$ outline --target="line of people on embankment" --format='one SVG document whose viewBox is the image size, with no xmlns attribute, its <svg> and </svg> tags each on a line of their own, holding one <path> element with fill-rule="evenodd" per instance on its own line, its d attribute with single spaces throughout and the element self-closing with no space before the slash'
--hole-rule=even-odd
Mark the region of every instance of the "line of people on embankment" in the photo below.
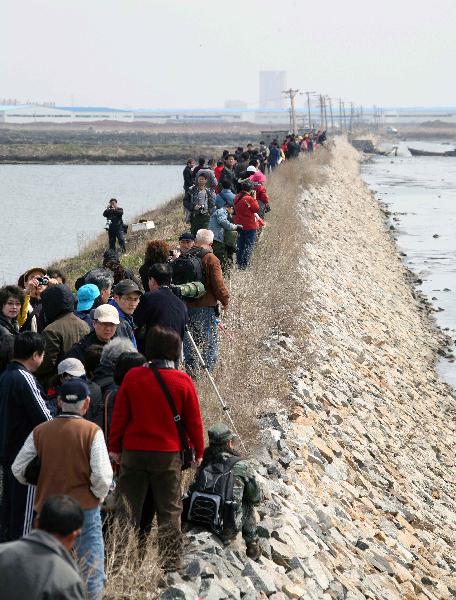
<svg viewBox="0 0 456 600">
<path fill-rule="evenodd" d="M 180 569 L 182 548 L 181 518 L 204 526 L 218 534 L 227 543 L 242 530 L 248 556 L 256 560 L 260 554 L 253 506 L 261 501 L 261 493 L 249 463 L 236 452 L 233 432 L 223 424 L 208 426 L 209 446 L 204 449 L 204 427 L 194 379 L 204 370 L 212 374 L 218 358 L 219 307 L 229 307 L 229 291 L 225 280 L 234 266 L 233 253 L 239 270 L 248 268 L 258 232 L 263 227 L 269 204 L 266 186 L 267 159 L 248 158 L 238 148 L 237 157 L 227 151 L 218 173 L 201 161 L 183 200 L 192 229 L 179 236 L 179 249 L 172 250 L 165 240 L 152 240 L 146 245 L 143 263 L 137 274 L 124 267 L 111 240 L 102 262 L 77 278 L 73 291 L 62 272 L 34 266 L 21 275 L 17 284 L 0 288 L 0 542 L 0 577 L 3 584 L 15 585 L 9 571 L 12 561 L 26 565 L 33 555 L 49 567 L 49 579 L 39 578 L 34 565 L 27 569 L 18 598 L 39 598 L 38 591 L 62 586 L 61 598 L 101 598 L 105 580 L 103 518 L 115 497 L 115 517 L 135 528 L 143 545 L 156 518 L 161 565 L 166 572 Z M 195 467 L 196 476 L 182 503 L 182 468 Z M 78 570 L 67 552 L 72 548 L 81 565 L 85 591 L 79 592 Z M 55 574 L 51 567 L 59 563 L 63 581 Z M 195 208 L 188 198 L 194 198 L 207 212 Z"/>
</svg>

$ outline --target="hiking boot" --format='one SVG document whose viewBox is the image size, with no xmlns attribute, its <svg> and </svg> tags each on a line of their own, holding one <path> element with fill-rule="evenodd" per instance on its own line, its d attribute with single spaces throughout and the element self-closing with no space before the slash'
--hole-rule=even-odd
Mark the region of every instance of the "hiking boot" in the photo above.
<svg viewBox="0 0 456 600">
<path fill-rule="evenodd" d="M 250 542 L 246 544 L 246 553 L 247 557 L 248 557 L 254 561 L 257 561 L 260 557 L 262 553 L 262 551 L 258 540 L 256 541 Z"/>
</svg>

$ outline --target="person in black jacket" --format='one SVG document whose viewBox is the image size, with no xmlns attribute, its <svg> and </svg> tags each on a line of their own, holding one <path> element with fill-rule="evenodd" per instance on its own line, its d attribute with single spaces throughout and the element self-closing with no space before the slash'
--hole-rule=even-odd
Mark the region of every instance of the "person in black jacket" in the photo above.
<svg viewBox="0 0 456 600">
<path fill-rule="evenodd" d="M 18 286 L 12 285 L 8 285 L 0 288 L 0 335 L 15 336 L 19 333 L 19 325 L 17 321 L 17 317 L 21 311 L 24 301 L 24 292 Z"/>
<path fill-rule="evenodd" d="M 221 171 L 219 179 L 219 189 L 221 189 L 221 186 L 224 181 L 230 182 L 230 188 L 233 193 L 236 193 L 238 190 L 238 181 L 235 172 L 235 166 L 236 162 L 234 154 L 228 154 L 225 159 L 224 163 L 225 163 L 224 169 Z"/>
<path fill-rule="evenodd" d="M 17 286 L 9 285 L 0 288 L 0 374 L 4 370 L 12 356 L 12 352 L 14 339 L 19 333 L 19 326 L 17 318 L 21 311 L 24 303 L 24 293 L 22 289 Z"/>
<path fill-rule="evenodd" d="M 116 248 L 116 239 L 118 242 L 122 252 L 126 251 L 124 234 L 123 211 L 118 205 L 117 199 L 112 198 L 104 212 L 103 215 L 109 222 L 108 230 L 109 244 L 110 249 L 115 250 Z"/>
<path fill-rule="evenodd" d="M 86 354 L 90 346 L 97 345 L 103 347 L 116 335 L 117 327 L 120 323 L 119 314 L 116 308 L 108 304 L 104 304 L 96 308 L 93 313 L 93 329 L 84 337 L 79 341 L 74 344 L 66 354 L 64 358 L 76 358 L 85 364 Z"/>
<path fill-rule="evenodd" d="M 43 337 L 36 332 L 22 332 L 14 338 L 13 359 L 0 378 L 0 467 L 2 471 L 3 486 L 0 499 L 0 542 L 14 540 L 29 533 L 32 524 L 35 487 L 20 484 L 12 474 L 11 466 L 28 436 L 37 425 L 51 419 L 44 392 L 39 386 L 33 374 L 43 362 L 45 343 Z"/>
<path fill-rule="evenodd" d="M 193 175 L 193 169 L 195 165 L 194 160 L 192 159 L 188 159 L 190 160 L 187 160 L 186 166 L 183 171 L 183 175 L 184 183 L 183 187 L 185 193 L 192 186 L 194 182 Z"/>
<path fill-rule="evenodd" d="M 172 268 L 170 264 L 157 263 L 151 266 L 149 273 L 149 292 L 143 295 L 137 308 L 134 313 L 134 320 L 137 326 L 144 329 L 143 334 L 139 339 L 142 341 L 147 338 L 148 331 L 156 325 L 172 329 L 177 332 L 182 340 L 183 339 L 188 318 L 188 311 L 185 303 L 181 300 L 171 291 L 170 286 L 172 275 Z M 144 350 L 143 344 L 140 344 L 140 350 Z"/>
</svg>

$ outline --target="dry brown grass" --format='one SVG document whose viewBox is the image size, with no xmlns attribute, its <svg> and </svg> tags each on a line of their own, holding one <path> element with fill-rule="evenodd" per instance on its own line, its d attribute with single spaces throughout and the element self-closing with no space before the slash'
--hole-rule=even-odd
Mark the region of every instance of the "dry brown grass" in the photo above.
<svg viewBox="0 0 456 600">
<path fill-rule="evenodd" d="M 258 415 L 267 412 L 274 412 L 277 408 L 286 404 L 290 392 L 288 374 L 296 364 L 278 364 L 274 350 L 269 348 L 271 340 L 292 336 L 298 345 L 304 341 L 300 304 L 306 293 L 305 279 L 299 268 L 299 261 L 307 236 L 304 224 L 299 214 L 302 190 L 308 187 L 322 184 L 325 178 L 324 167 L 330 159 L 330 151 L 322 150 L 312 158 L 304 158 L 282 165 L 269 179 L 267 186 L 272 208 L 267 219 L 267 225 L 257 245 L 251 268 L 246 271 L 234 272 L 229 283 L 231 292 L 230 308 L 222 318 L 228 331 L 220 334 L 220 358 L 214 375 L 223 398 L 230 407 L 230 413 L 246 446 L 252 448 L 257 440 L 258 428 Z M 209 383 L 203 377 L 197 384 L 206 426 L 219 420 L 227 419 Z M 298 355 L 295 362 L 302 362 Z"/>
<path fill-rule="evenodd" d="M 110 528 L 105 547 L 105 563 L 106 585 L 103 596 L 105 600 L 123 600 L 133 598 L 140 600 L 144 600 L 156 597 L 156 590 L 162 574 L 157 549 L 155 532 L 152 532 L 146 544 L 139 550 L 137 536 L 133 527 L 124 525 L 121 521 L 115 520 Z"/>
</svg>

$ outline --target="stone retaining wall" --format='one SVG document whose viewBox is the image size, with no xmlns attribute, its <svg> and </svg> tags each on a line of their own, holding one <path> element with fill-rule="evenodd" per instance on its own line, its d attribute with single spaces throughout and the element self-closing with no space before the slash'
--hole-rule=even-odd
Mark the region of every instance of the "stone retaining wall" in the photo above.
<svg viewBox="0 0 456 600">
<path fill-rule="evenodd" d="M 288 374 L 293 390 L 289 408 L 261 417 L 264 445 L 253 461 L 265 492 L 265 503 L 258 508 L 263 555 L 257 564 L 246 558 L 241 539 L 225 548 L 209 532 L 194 530 L 187 536 L 191 544 L 184 572 L 171 576 L 160 599 L 229 598 L 284 600 L 288 598 L 316 599 L 448 599 L 456 596 L 455 431 L 456 403 L 447 386 L 439 381 L 434 370 L 435 357 L 443 338 L 434 328 L 426 308 L 410 286 L 410 276 L 401 263 L 380 206 L 359 177 L 359 154 L 344 141 L 337 142 L 326 185 L 302 193 L 302 215 L 311 237 L 297 266 L 307 281 L 311 295 L 296 306 L 305 317 L 303 330 L 295 334 L 304 337 L 307 353 L 299 370 Z M 295 339 L 283 335 L 265 344 L 271 359 L 279 368 L 300 352 Z"/>
</svg>

